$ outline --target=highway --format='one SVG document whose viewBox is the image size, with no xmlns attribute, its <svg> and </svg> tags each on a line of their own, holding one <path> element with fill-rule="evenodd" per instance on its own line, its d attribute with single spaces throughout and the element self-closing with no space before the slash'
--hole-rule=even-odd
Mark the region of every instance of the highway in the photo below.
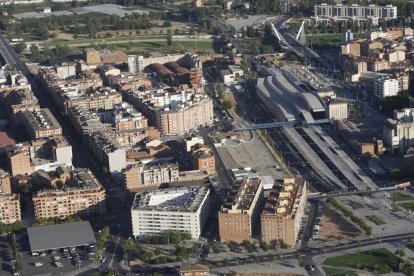
<svg viewBox="0 0 414 276">
<path fill-rule="evenodd" d="M 6 40 L 3 34 L 0 34 L 0 52 L 4 59 L 6 63 L 10 64 L 10 65 L 18 70 L 20 70 L 26 77 L 30 76 L 30 73 L 26 67 L 21 61 L 19 56 L 18 55 Z"/>
</svg>

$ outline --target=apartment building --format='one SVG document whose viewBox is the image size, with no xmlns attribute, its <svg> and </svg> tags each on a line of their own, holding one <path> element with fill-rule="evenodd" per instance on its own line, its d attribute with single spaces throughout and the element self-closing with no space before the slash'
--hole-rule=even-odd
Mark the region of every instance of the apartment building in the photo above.
<svg viewBox="0 0 414 276">
<path fill-rule="evenodd" d="M 92 173 L 92 172 L 87 169 L 81 169 L 77 168 L 70 171 L 70 177 L 68 182 L 64 185 L 63 189 L 49 190 L 40 191 L 33 195 L 33 200 L 35 215 L 36 218 L 41 218 L 45 219 L 54 217 L 63 218 L 74 215 L 101 215 L 105 213 L 105 190 Z"/>
<path fill-rule="evenodd" d="M 208 187 L 196 187 L 188 187 L 149 191 L 136 194 L 131 208 L 132 230 L 134 238 L 142 239 L 146 234 L 153 235 L 158 235 L 167 230 L 179 231 L 191 233 L 192 238 L 199 238 L 210 214 L 210 191 Z"/>
<path fill-rule="evenodd" d="M 90 134 L 97 131 L 106 130 L 112 126 L 109 124 L 103 124 L 100 119 L 97 113 L 79 106 L 74 106 L 76 107 L 71 107 L 68 111 L 68 116 L 69 120 L 77 133 L 82 136 L 84 142 L 88 142 Z"/>
<path fill-rule="evenodd" d="M 395 110 L 392 118 L 387 119 L 383 126 L 383 133 L 384 141 L 391 149 L 392 154 L 405 154 L 409 148 L 414 145 L 414 109 L 410 108 L 406 108 L 401 110 Z"/>
<path fill-rule="evenodd" d="M 11 192 L 11 178 L 9 173 L 1 169 L 0 170 L 0 194 L 10 194 Z"/>
<path fill-rule="evenodd" d="M 365 59 L 361 57 L 359 57 L 348 55 L 343 55 L 342 58 L 342 65 L 344 70 L 355 74 L 360 74 L 367 71 L 367 63 Z"/>
<path fill-rule="evenodd" d="M 338 100 L 332 100 L 334 101 L 330 101 L 328 107 L 329 119 L 336 120 L 340 120 L 347 119 L 348 117 L 348 104 L 345 102 Z"/>
<path fill-rule="evenodd" d="M 208 173 L 209 175 L 213 175 L 216 173 L 215 162 L 215 157 L 212 150 L 208 145 L 198 144 L 194 146 L 193 146 L 191 150 L 191 159 L 193 167 L 193 169 Z"/>
<path fill-rule="evenodd" d="M 28 110 L 30 111 L 41 108 L 40 107 L 38 100 L 34 95 L 31 89 L 31 85 L 25 85 L 21 86 L 7 86 L 0 89 L 0 101 L 14 124 L 22 124 L 21 112 Z"/>
<path fill-rule="evenodd" d="M 21 220 L 21 209 L 19 195 L 17 194 L 0 194 L 0 222 L 6 224 L 11 224 Z"/>
<path fill-rule="evenodd" d="M 361 74 L 360 80 L 364 82 L 369 90 L 378 98 L 382 98 L 397 95 L 399 91 L 399 80 L 393 77 L 389 74 L 368 71 Z"/>
<path fill-rule="evenodd" d="M 335 20 L 344 18 L 351 19 L 355 19 L 370 18 L 374 20 L 374 23 L 376 23 L 378 18 L 382 18 L 386 20 L 395 19 L 397 18 L 397 7 L 391 5 L 381 6 L 371 5 L 365 6 L 361 6 L 356 4 L 348 5 L 337 4 L 333 5 L 329 5 L 325 3 L 314 6 L 314 14 L 315 18 L 320 18 L 333 19 Z"/>
<path fill-rule="evenodd" d="M 22 112 L 22 120 L 26 130 L 30 137 L 30 138 L 34 140 L 40 138 L 58 136 L 62 135 L 62 129 L 60 125 L 54 116 L 47 107 L 40 109 L 36 109 L 32 111 L 27 110 Z"/>
<path fill-rule="evenodd" d="M 391 63 L 400 62 L 404 61 L 406 58 L 405 52 L 406 51 L 397 49 L 393 49 L 389 51 L 385 54 L 386 59 Z"/>
<path fill-rule="evenodd" d="M 306 204 L 306 180 L 301 177 L 293 178 L 280 180 L 276 180 L 265 203 L 264 209 L 261 215 L 261 240 L 267 242 L 274 240 L 282 240 L 290 246 L 295 246 L 300 228 L 300 224 L 303 217 Z"/>
<path fill-rule="evenodd" d="M 79 106 L 89 110 L 109 110 L 113 109 L 113 106 L 122 102 L 122 95 L 114 89 L 107 87 L 102 86 L 97 88 L 92 88 L 77 96 L 78 97 L 67 98 L 69 99 L 63 98 L 62 99 L 61 105 L 63 105 L 63 110 L 67 113 L 70 107 Z"/>
<path fill-rule="evenodd" d="M 108 123 L 112 124 L 113 128 L 120 131 L 129 130 L 143 129 L 148 127 L 148 123 L 147 119 L 130 104 L 126 102 L 121 102 L 121 103 L 113 105 L 113 109 L 109 111 L 105 112 L 99 112 L 97 113 L 103 123 Z"/>
<path fill-rule="evenodd" d="M 224 242 L 227 241 L 234 241 L 240 243 L 245 240 L 251 240 L 253 233 L 257 228 L 260 222 L 260 214 L 264 201 L 263 190 L 264 182 L 260 177 L 250 176 L 246 176 L 244 179 L 239 188 L 229 192 L 228 197 L 218 214 L 219 230 L 220 241 Z"/>
<path fill-rule="evenodd" d="M 127 190 L 139 190 L 151 188 L 158 188 L 160 184 L 165 183 L 177 182 L 179 179 L 179 171 L 177 163 L 165 162 L 155 163 L 157 162 L 152 162 L 145 165 L 141 163 L 136 164 L 132 165 L 128 165 L 123 171 L 124 184 Z"/>
<path fill-rule="evenodd" d="M 113 174 L 120 174 L 122 170 L 126 167 L 126 151 L 123 146 L 114 139 L 106 132 L 101 131 L 97 131 L 92 133 L 89 138 L 89 146 L 93 153 L 108 170 Z"/>
<path fill-rule="evenodd" d="M 361 45 L 356 40 L 355 42 L 351 42 L 344 45 L 341 45 L 341 54 L 344 55 L 350 55 L 358 57 L 361 56 Z"/>
<path fill-rule="evenodd" d="M 160 130 L 163 135 L 182 135 L 201 126 L 210 125 L 213 121 L 213 101 L 206 95 L 195 95 L 189 92 L 183 92 L 170 93 L 163 90 L 153 90 L 149 91 L 129 91 L 124 93 L 126 100 L 133 105 L 147 117 L 149 124 Z"/>
<path fill-rule="evenodd" d="M 6 159 L 11 171 L 12 176 L 30 174 L 37 170 L 52 171 L 57 167 L 61 166 L 68 167 L 72 167 L 72 148 L 68 141 L 62 136 L 58 136 L 58 137 L 38 139 L 34 141 L 11 145 L 5 147 L 6 151 Z"/>
<path fill-rule="evenodd" d="M 148 89 L 152 88 L 151 80 L 146 74 L 130 73 L 125 73 L 123 72 L 117 75 L 106 75 L 104 78 L 104 82 L 109 86 L 114 88 L 119 91 L 124 90 L 132 89 L 133 90 L 137 90 L 141 88 Z"/>
</svg>

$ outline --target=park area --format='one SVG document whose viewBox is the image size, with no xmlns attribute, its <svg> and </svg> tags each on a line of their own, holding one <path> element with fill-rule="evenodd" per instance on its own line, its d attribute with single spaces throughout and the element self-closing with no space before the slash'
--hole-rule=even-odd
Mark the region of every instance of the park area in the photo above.
<svg viewBox="0 0 414 276">
<path fill-rule="evenodd" d="M 332 267 L 339 269 L 343 268 L 344 269 L 355 269 L 373 272 L 375 273 L 384 274 L 392 272 L 397 272 L 399 268 L 400 258 L 391 252 L 384 248 L 369 250 L 367 251 L 350 254 L 342 256 L 334 257 L 327 259 L 323 262 L 324 265 Z M 331 275 L 340 275 L 343 273 L 335 274 L 328 274 Z"/>
</svg>

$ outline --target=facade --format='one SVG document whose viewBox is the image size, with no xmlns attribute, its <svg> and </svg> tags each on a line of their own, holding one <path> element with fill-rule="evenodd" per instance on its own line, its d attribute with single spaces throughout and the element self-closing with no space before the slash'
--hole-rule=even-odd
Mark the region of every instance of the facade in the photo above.
<svg viewBox="0 0 414 276">
<path fill-rule="evenodd" d="M 126 189 L 131 190 L 137 190 L 158 187 L 160 184 L 165 183 L 177 182 L 179 179 L 179 171 L 177 163 L 171 163 L 149 164 L 145 165 L 141 163 L 138 164 L 130 165 L 126 167 L 123 171 L 123 176 L 124 182 Z"/>
<path fill-rule="evenodd" d="M 109 129 L 110 125 L 106 125 L 102 123 L 100 119 L 96 113 L 82 107 L 77 106 L 75 107 L 71 107 L 68 111 L 68 116 L 69 120 L 77 133 L 83 137 L 83 142 L 88 142 L 89 137 L 91 133 L 102 130 Z"/>
<path fill-rule="evenodd" d="M 341 48 L 341 54 L 346 55 L 348 54 L 354 56 L 358 57 L 361 56 L 361 47 L 360 43 L 356 42 L 351 42 L 344 45 L 342 45 Z"/>
<path fill-rule="evenodd" d="M 180 276 L 206 276 L 210 275 L 210 271 L 209 266 L 200 264 L 196 264 L 183 262 L 180 267 Z"/>
<path fill-rule="evenodd" d="M 42 109 L 38 109 L 31 111 L 27 110 L 22 112 L 23 123 L 27 132 L 32 139 L 36 139 L 40 138 L 58 136 L 62 135 L 62 128 L 48 108 L 44 108 Z"/>
<path fill-rule="evenodd" d="M 397 95 L 399 91 L 399 80 L 395 78 L 388 74 L 381 73 L 375 72 L 366 72 L 361 75 L 361 81 L 366 83 L 369 90 L 378 98 L 382 98 Z"/>
<path fill-rule="evenodd" d="M 69 183 L 65 184 L 64 188 L 60 190 L 43 190 L 33 195 L 33 200 L 35 215 L 36 218 L 43 218 L 43 219 L 56 217 L 63 218 L 74 215 L 82 215 L 105 214 L 105 191 L 99 182 L 92 173 L 87 169 L 75 169 L 70 171 Z"/>
<path fill-rule="evenodd" d="M 394 111 L 394 115 L 392 119 L 387 119 L 383 126 L 383 135 L 385 144 L 391 147 L 393 154 L 405 154 L 410 147 L 414 145 L 414 109 L 406 108 L 407 109 L 398 110 Z"/>
<path fill-rule="evenodd" d="M 215 157 L 211 148 L 207 145 L 198 144 L 194 146 L 193 146 L 191 150 L 191 160 L 193 165 L 193 169 L 208 173 L 209 175 L 213 175 L 216 173 L 215 162 Z"/>
<path fill-rule="evenodd" d="M 0 194 L 10 194 L 11 192 L 11 178 L 9 173 L 1 169 L 0 170 Z"/>
<path fill-rule="evenodd" d="M 337 19 L 346 18 L 355 19 L 370 18 L 375 19 L 382 18 L 386 20 L 395 19 L 397 18 L 397 7 L 391 5 L 381 6 L 370 5 L 366 6 L 360 6 L 356 4 L 350 5 L 341 5 L 343 4 L 330 5 L 323 3 L 324 4 L 315 5 L 314 10 L 314 16 L 317 18 L 328 18 Z"/>
<path fill-rule="evenodd" d="M 38 170 L 43 170 L 47 172 L 55 170 L 58 166 L 68 167 L 72 167 L 72 147 L 63 136 L 38 139 L 34 141 L 6 146 L 6 159 L 12 174 L 12 176 L 30 174 Z"/>
<path fill-rule="evenodd" d="M 93 153 L 108 170 L 113 174 L 119 174 L 126 166 L 126 152 L 123 146 L 119 144 L 116 140 L 105 132 L 98 131 L 92 133 L 89 137 L 89 146 Z"/>
<path fill-rule="evenodd" d="M 17 194 L 0 194 L 0 222 L 6 224 L 11 224 L 21 220 L 21 211 L 19 195 Z"/>
<path fill-rule="evenodd" d="M 290 246 L 295 246 L 306 204 L 306 180 L 300 176 L 295 178 L 280 180 L 276 180 L 268 197 L 262 214 L 261 215 L 261 240 L 267 242 L 274 240 L 284 240 L 284 242 Z"/>
<path fill-rule="evenodd" d="M 7 86 L 3 88 L 0 88 L 0 101 L 5 109 L 8 113 L 10 117 L 14 124 L 22 124 L 21 115 L 22 111 L 39 109 L 40 107 L 37 99 L 33 93 L 30 85 L 16 85 L 14 86 Z"/>
<path fill-rule="evenodd" d="M 213 121 L 213 104 L 212 99 L 205 95 L 194 94 L 189 91 L 184 91 L 172 93 L 162 90 L 153 90 L 149 91 L 128 91 L 124 93 L 124 98 L 138 110 L 142 112 L 148 120 L 149 125 L 153 126 L 159 130 L 164 135 L 182 135 L 201 126 L 210 125 Z"/>
<path fill-rule="evenodd" d="M 329 113 L 329 119 L 337 120 L 341 120 L 349 118 L 348 117 L 348 104 L 345 102 L 343 102 L 338 100 L 334 100 L 330 102 L 329 103 L 328 109 Z"/>
<path fill-rule="evenodd" d="M 106 112 L 98 112 L 98 115 L 103 123 L 111 123 L 114 129 L 122 131 L 125 130 L 133 130 L 147 128 L 148 124 L 147 119 L 130 104 L 126 102 L 121 102 L 123 103 L 113 105 L 113 110 Z"/>
<path fill-rule="evenodd" d="M 161 55 L 157 55 L 146 57 L 138 55 L 129 55 L 128 58 L 128 66 L 129 72 L 134 73 L 142 73 L 147 66 L 151 64 L 163 64 L 169 62 L 174 62 L 180 59 L 180 58 L 184 57 L 185 54 L 173 54 L 163 55 L 159 54 Z"/>
<path fill-rule="evenodd" d="M 191 233 L 192 238 L 197 238 L 200 236 L 204 226 L 210 214 L 210 191 L 208 187 L 182 187 L 184 188 L 167 189 L 141 193 L 136 193 L 131 210 L 133 236 L 137 238 L 143 238 L 145 234 L 154 235 L 158 235 L 167 230 L 179 231 Z"/>
<path fill-rule="evenodd" d="M 241 184 L 239 189 L 235 191 L 231 191 L 229 194 L 233 194 L 233 198 L 228 198 L 225 203 L 221 208 L 218 215 L 220 241 L 224 242 L 227 241 L 234 241 L 240 243 L 245 240 L 251 240 L 254 231 L 260 221 L 260 212 L 264 201 L 263 190 L 264 181 L 258 177 L 248 177 L 247 175 Z"/>
</svg>

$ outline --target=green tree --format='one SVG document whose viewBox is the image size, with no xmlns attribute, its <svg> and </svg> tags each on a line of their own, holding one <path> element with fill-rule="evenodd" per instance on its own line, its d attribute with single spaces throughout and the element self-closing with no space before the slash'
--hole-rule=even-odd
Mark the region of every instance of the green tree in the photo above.
<svg viewBox="0 0 414 276">
<path fill-rule="evenodd" d="M 32 60 L 35 62 L 39 62 L 41 59 L 39 49 L 37 45 L 31 45 L 30 49 L 31 53 Z"/>
<path fill-rule="evenodd" d="M 19 53 L 23 52 L 26 48 L 26 45 L 24 41 L 23 41 L 19 42 L 19 43 L 15 45 L 16 52 Z"/>
<path fill-rule="evenodd" d="M 168 46 L 172 46 L 172 35 L 171 34 L 167 34 L 167 36 L 166 41 Z"/>
<path fill-rule="evenodd" d="M 171 27 L 172 25 L 171 21 L 167 20 L 163 22 L 163 27 Z"/>
<path fill-rule="evenodd" d="M 232 102 L 228 100 L 224 100 L 222 104 L 223 108 L 228 109 L 226 110 L 231 109 L 233 108 L 233 106 Z"/>
</svg>

